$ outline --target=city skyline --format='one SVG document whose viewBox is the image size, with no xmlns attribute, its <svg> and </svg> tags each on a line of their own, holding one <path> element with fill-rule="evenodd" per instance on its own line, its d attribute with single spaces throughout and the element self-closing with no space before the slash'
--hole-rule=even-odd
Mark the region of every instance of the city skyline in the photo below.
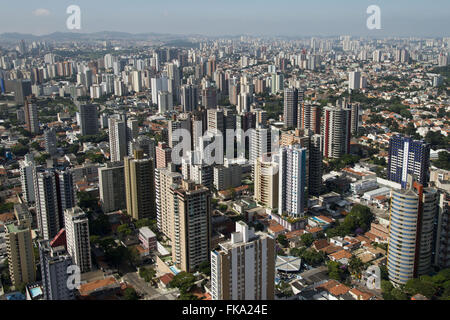
<svg viewBox="0 0 450 320">
<path fill-rule="evenodd" d="M 8 10 L 0 11 L 0 29 L 4 33 L 17 33 L 39 35 L 45 35 L 57 32 L 92 33 L 107 31 L 117 31 L 135 34 L 154 33 L 181 35 L 228 36 L 236 35 L 273 36 L 332 36 L 342 34 L 376 37 L 389 36 L 399 36 L 434 37 L 447 36 L 446 32 L 450 27 L 450 21 L 445 17 L 450 7 L 449 1 L 439 0 L 425 4 L 418 1 L 410 1 L 402 0 L 391 3 L 387 1 L 362 1 L 350 0 L 344 5 L 327 0 L 314 3 L 284 0 L 272 4 L 267 1 L 248 1 L 241 3 L 234 0 L 223 3 L 216 2 L 212 3 L 201 0 L 186 3 L 176 0 L 169 3 L 143 1 L 139 0 L 124 4 L 118 1 L 109 1 L 107 6 L 103 3 L 80 0 L 75 3 L 68 1 L 56 1 L 45 0 L 37 4 L 26 1 L 30 5 L 24 10 L 24 3 L 10 3 Z M 70 30 L 66 28 L 66 21 L 69 16 L 65 11 L 69 5 L 78 5 L 81 10 L 81 30 Z M 378 5 L 381 10 L 381 30 L 369 30 L 366 25 L 369 15 L 366 11 L 370 5 Z"/>
</svg>

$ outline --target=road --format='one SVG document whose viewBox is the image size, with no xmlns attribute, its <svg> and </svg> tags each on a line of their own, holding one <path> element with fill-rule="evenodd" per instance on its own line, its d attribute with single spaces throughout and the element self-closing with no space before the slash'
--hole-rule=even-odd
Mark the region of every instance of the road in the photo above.
<svg viewBox="0 0 450 320">
<path fill-rule="evenodd" d="M 158 289 L 153 287 L 148 283 L 143 280 L 137 273 L 129 273 L 123 276 L 123 280 L 133 286 L 138 293 L 144 295 L 144 300 L 175 300 L 178 293 L 177 289 L 172 290 L 168 290 Z"/>
</svg>

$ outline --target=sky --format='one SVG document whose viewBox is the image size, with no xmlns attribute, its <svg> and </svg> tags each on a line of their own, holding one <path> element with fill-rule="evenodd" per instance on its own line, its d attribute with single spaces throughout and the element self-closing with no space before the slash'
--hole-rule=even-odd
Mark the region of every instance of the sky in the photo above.
<svg viewBox="0 0 450 320">
<path fill-rule="evenodd" d="M 327 36 L 342 35 L 365 36 L 404 36 L 431 37 L 450 36 L 450 0 L 429 0 L 425 1 L 413 0 L 126 0 L 18 0 L 4 2 L 0 10 L 0 33 L 13 32 L 41 35 L 56 32 L 76 32 L 89 33 L 103 31 L 117 31 L 135 33 L 201 34 L 211 36 L 234 35 L 298 36 Z M 69 16 L 66 12 L 68 5 L 78 5 L 81 10 L 81 31 L 67 30 L 66 21 Z M 379 5 L 381 12 L 381 30 L 369 30 L 365 24 L 369 16 L 366 12 L 369 5 Z"/>
</svg>

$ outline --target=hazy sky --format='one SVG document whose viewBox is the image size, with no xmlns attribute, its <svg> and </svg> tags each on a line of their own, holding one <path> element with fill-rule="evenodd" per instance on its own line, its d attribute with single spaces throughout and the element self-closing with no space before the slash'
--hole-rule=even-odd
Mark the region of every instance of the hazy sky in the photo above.
<svg viewBox="0 0 450 320">
<path fill-rule="evenodd" d="M 425 1 L 415 0 L 124 0 L 17 0 L 3 2 L 0 12 L 0 33 L 9 32 L 30 33 L 40 35 L 57 31 L 66 32 L 67 6 L 75 4 L 81 7 L 81 32 L 120 31 L 135 33 L 154 32 L 158 33 L 220 35 L 235 35 L 239 34 L 305 36 L 335 35 L 346 34 L 352 35 L 397 36 L 450 36 L 450 0 L 429 0 Z M 380 5 L 382 30 L 367 30 L 366 23 L 368 16 L 366 10 L 369 5 Z"/>
</svg>

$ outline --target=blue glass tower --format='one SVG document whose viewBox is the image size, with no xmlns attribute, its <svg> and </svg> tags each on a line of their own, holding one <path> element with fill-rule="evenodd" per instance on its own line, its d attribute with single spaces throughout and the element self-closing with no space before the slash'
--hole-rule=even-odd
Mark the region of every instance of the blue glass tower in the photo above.
<svg viewBox="0 0 450 320">
<path fill-rule="evenodd" d="M 413 175 L 415 180 L 426 187 L 429 181 L 430 151 L 430 145 L 422 141 L 414 140 L 408 137 L 398 135 L 391 138 L 389 145 L 389 159 L 387 176 L 388 180 L 396 182 L 401 184 L 402 188 L 407 188 L 407 178 L 408 174 Z"/>
</svg>

